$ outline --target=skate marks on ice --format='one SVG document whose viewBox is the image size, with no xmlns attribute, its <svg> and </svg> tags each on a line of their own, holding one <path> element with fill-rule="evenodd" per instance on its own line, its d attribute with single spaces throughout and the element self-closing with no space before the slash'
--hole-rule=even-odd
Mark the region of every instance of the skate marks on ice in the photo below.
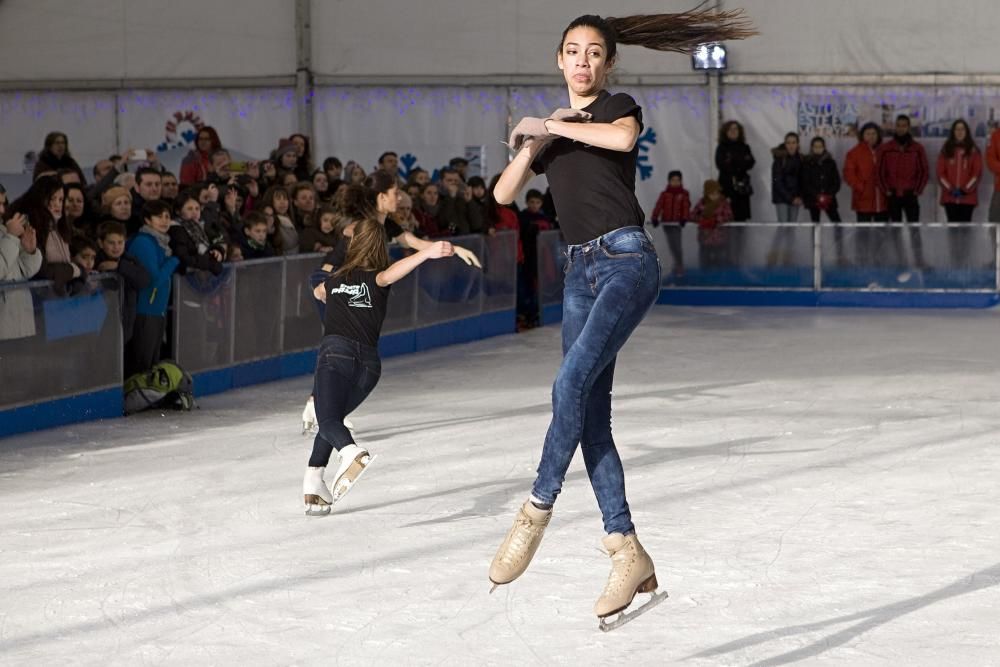
<svg viewBox="0 0 1000 667">
<path fill-rule="evenodd" d="M 435 499 L 475 492 L 472 500 L 473 506 L 444 516 L 406 524 L 400 527 L 406 528 L 426 526 L 476 518 L 496 516 L 499 508 L 505 506 L 514 498 L 523 496 L 528 492 L 535 476 L 528 476 L 479 482 L 425 494 L 415 497 L 375 504 L 358 509 L 378 509 L 398 504 Z M 658 446 L 642 444 L 628 444 L 629 450 L 640 450 L 644 453 L 623 459 L 624 464 L 630 469 L 639 470 L 664 464 L 672 464 L 682 460 L 710 457 L 731 457 L 737 448 L 764 444 L 774 440 L 779 436 L 769 437 L 750 437 L 695 446 L 683 447 Z M 738 451 L 737 456 L 750 456 L 792 454 L 813 451 L 812 449 L 799 450 L 755 451 Z M 586 470 L 576 469 L 566 475 L 566 484 L 588 483 Z M 485 493 L 484 488 L 499 487 Z"/>
<path fill-rule="evenodd" d="M 651 610 L 668 598 L 668 593 L 665 591 L 654 591 L 646 602 L 630 610 L 629 609 L 623 610 L 614 615 L 614 617 L 601 618 L 598 627 L 603 632 L 610 632 L 619 628 L 627 624 L 639 616 Z M 633 606 L 636 600 L 633 600 Z"/>
<path fill-rule="evenodd" d="M 545 417 L 551 415 L 552 407 L 551 400 L 488 413 L 477 412 L 471 416 L 452 417 L 407 423 L 396 426 L 377 428 L 365 432 L 365 441 L 372 442 L 387 440 L 401 436 L 410 436 L 422 432 L 433 432 L 437 429 L 451 427 L 493 422 L 508 419 L 519 419 L 529 416 Z M 741 388 L 755 383 L 750 381 L 736 381 L 732 382 L 701 383 L 672 387 L 665 387 L 644 391 L 628 391 L 616 390 L 614 396 L 615 411 L 621 410 L 628 402 L 644 400 L 650 398 L 671 400 L 678 403 L 701 399 L 723 399 L 726 395 L 720 390 Z M 544 436 L 544 426 L 538 435 L 540 441 Z M 548 388 L 538 390 L 543 394 Z"/>
<path fill-rule="evenodd" d="M 770 641 L 826 631 L 836 626 L 857 621 L 849 627 L 818 638 L 808 645 L 766 659 L 751 663 L 752 667 L 775 667 L 816 657 L 827 651 L 841 646 L 883 625 L 942 601 L 1000 586 L 1000 562 L 954 581 L 948 585 L 920 596 L 906 599 L 890 604 L 815 622 L 789 626 L 754 634 L 689 656 L 685 659 L 702 658 L 714 658 L 764 644 Z"/>
</svg>

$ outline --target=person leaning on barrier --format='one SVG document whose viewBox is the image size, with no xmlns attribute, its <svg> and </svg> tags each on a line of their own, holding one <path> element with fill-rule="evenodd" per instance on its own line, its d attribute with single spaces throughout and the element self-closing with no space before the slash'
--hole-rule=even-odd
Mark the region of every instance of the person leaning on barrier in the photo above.
<svg viewBox="0 0 1000 667">
<path fill-rule="evenodd" d="M 912 135 L 910 117 L 900 114 L 896 119 L 894 137 L 880 146 L 878 168 L 880 186 L 887 197 L 890 220 L 896 223 L 903 222 L 904 216 L 909 227 L 915 267 L 919 269 L 926 268 L 922 250 L 921 232 L 918 226 L 920 219 L 920 205 L 919 200 L 929 180 L 929 166 L 925 149 Z M 902 229 L 891 228 L 890 235 L 899 266 L 906 266 L 902 240 Z"/>
<path fill-rule="evenodd" d="M 983 168 L 981 154 L 973 138 L 969 127 L 965 120 L 959 119 L 953 123 L 947 140 L 938 156 L 936 170 L 940 188 L 940 203 L 945 209 L 948 222 L 971 222 L 974 210 L 978 204 L 978 188 Z M 972 244 L 975 233 L 973 228 L 966 226 L 947 229 L 947 233 L 952 260 L 952 266 L 956 268 L 966 266 L 971 259 Z"/>
<path fill-rule="evenodd" d="M 0 282 L 29 280 L 40 270 L 42 263 L 42 254 L 38 249 L 36 232 L 27 222 L 27 216 L 18 212 L 7 217 L 7 197 L 5 189 L 0 185 L 0 219 L 5 221 L 0 227 Z M 0 341 L 31 336 L 35 334 L 34 317 L 31 293 L 27 289 L 11 290 L 0 290 Z"/>
<path fill-rule="evenodd" d="M 173 255 L 180 262 L 176 272 L 183 275 L 189 270 L 206 270 L 217 276 L 224 270 L 222 264 L 226 259 L 227 237 L 220 225 L 206 222 L 201 216 L 201 206 L 193 189 L 188 189 L 179 195 L 174 206 L 176 215 L 168 230 L 169 245 Z"/>
<path fill-rule="evenodd" d="M 52 280 L 54 289 L 58 295 L 66 295 L 69 282 L 81 277 L 82 273 L 79 267 L 72 263 L 69 245 L 72 235 L 72 231 L 63 214 L 64 193 L 62 185 L 57 176 L 43 176 L 36 180 L 26 192 L 9 206 L 9 213 L 22 213 L 37 233 L 38 246 L 42 254 L 42 265 L 37 275 L 39 279 Z"/>
<path fill-rule="evenodd" d="M 122 278 L 122 307 L 121 314 L 123 333 L 123 343 L 127 344 L 132 337 L 135 323 L 138 293 L 149 285 L 151 278 L 150 274 L 134 257 L 125 254 L 126 236 L 126 228 L 121 222 L 109 221 L 98 226 L 97 234 L 99 247 L 96 260 L 96 270 L 100 272 L 115 272 Z"/>
<path fill-rule="evenodd" d="M 161 349 L 166 323 L 165 317 L 170 298 L 173 275 L 179 264 L 178 258 L 173 255 L 168 234 L 171 224 L 170 208 L 166 203 L 156 200 L 144 203 L 142 214 L 144 225 L 127 245 L 126 252 L 137 260 L 149 274 L 151 279 L 149 284 L 137 294 L 137 313 L 132 338 L 126 346 L 125 355 L 125 377 L 148 370 L 160 361 Z"/>
</svg>

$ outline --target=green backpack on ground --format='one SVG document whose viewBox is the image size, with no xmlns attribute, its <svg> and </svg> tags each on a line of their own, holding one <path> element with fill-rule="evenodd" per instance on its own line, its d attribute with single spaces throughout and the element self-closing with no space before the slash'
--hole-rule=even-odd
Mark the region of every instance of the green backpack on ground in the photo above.
<svg viewBox="0 0 1000 667">
<path fill-rule="evenodd" d="M 147 371 L 133 375 L 126 380 L 124 386 L 124 403 L 126 415 L 157 407 L 168 407 L 188 411 L 194 407 L 193 380 L 191 376 L 171 360 L 163 360 Z"/>
</svg>

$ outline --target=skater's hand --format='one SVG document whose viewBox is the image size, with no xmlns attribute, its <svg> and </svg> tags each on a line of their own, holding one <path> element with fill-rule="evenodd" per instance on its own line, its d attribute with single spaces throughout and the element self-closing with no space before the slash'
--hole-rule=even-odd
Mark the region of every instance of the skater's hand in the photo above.
<svg viewBox="0 0 1000 667">
<path fill-rule="evenodd" d="M 325 284 L 321 283 L 314 288 L 313 293 L 314 297 L 318 300 L 325 304 L 327 301 L 327 295 L 325 287 Z"/>
<path fill-rule="evenodd" d="M 552 120 L 571 122 L 585 122 L 591 120 L 592 116 L 590 113 L 581 110 L 569 108 L 559 108 L 552 112 L 548 118 Z"/>
<path fill-rule="evenodd" d="M 432 259 L 436 259 L 451 256 L 455 254 L 455 248 L 449 241 L 437 241 L 427 248 L 428 257 Z"/>
<path fill-rule="evenodd" d="M 466 248 L 459 246 L 454 246 L 453 250 L 455 255 L 462 259 L 467 264 L 481 269 L 483 267 L 475 254 Z"/>
<path fill-rule="evenodd" d="M 524 117 L 514 128 L 509 138 L 508 143 L 509 147 L 516 151 L 520 149 L 526 138 L 530 137 L 542 139 L 551 136 L 545 126 L 545 119 L 534 117 Z"/>
</svg>

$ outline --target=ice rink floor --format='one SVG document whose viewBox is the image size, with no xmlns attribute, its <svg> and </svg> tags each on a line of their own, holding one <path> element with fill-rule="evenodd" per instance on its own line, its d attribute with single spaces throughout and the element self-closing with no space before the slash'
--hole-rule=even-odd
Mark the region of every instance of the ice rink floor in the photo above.
<svg viewBox="0 0 1000 667">
<path fill-rule="evenodd" d="M 560 359 L 558 326 L 387 361 L 376 392 L 354 417 L 359 440 L 380 457 L 331 517 L 306 518 L 301 507 L 301 479 L 311 441 L 300 434 L 299 413 L 312 381 L 305 377 L 203 399 L 194 413 L 147 413 L 134 418 L 62 428 L 0 441 L 0 665 L 782 665 L 1000 665 L 1000 313 L 781 309 L 689 309 L 657 307 L 619 357 L 614 404 L 615 429 L 639 537 L 653 557 L 668 601 L 612 634 L 600 633 L 591 609 L 609 571 L 609 559 L 598 549 L 603 527 L 581 460 L 577 455 L 537 558 L 522 579 L 488 596 L 487 566 L 530 487 L 549 415 L 549 388 Z"/>
</svg>

